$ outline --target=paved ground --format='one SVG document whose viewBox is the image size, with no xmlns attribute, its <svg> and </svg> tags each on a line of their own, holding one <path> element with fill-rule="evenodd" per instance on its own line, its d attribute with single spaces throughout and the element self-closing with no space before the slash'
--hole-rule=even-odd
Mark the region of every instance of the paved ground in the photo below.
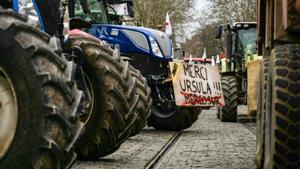
<svg viewBox="0 0 300 169">
<path fill-rule="evenodd" d="M 157 131 L 151 128 L 145 128 L 141 133 L 134 137 L 128 139 L 121 147 L 118 151 L 104 158 L 99 159 L 98 161 L 90 162 L 79 162 L 71 169 L 141 169 L 145 167 L 156 155 L 175 134 L 175 132 Z"/>
<path fill-rule="evenodd" d="M 190 129 L 183 133 L 183 134 L 175 145 L 172 151 L 160 168 L 167 169 L 183 168 L 216 169 L 254 169 L 255 167 L 254 159 L 255 151 L 255 136 L 246 128 L 242 124 L 236 123 L 222 123 L 217 120 L 214 112 L 210 111 L 205 111 L 202 115 L 199 121 Z"/>
<path fill-rule="evenodd" d="M 209 110 L 202 113 L 199 120 L 189 129 L 183 132 L 179 139 L 165 156 L 163 161 L 155 168 L 170 169 L 196 168 L 199 169 L 254 169 L 255 167 L 254 161 L 255 149 L 255 124 L 223 123 L 216 119 L 216 110 Z M 156 131 L 150 128 L 147 128 L 140 134 L 126 141 L 118 151 L 111 155 L 94 162 L 80 162 L 71 169 L 140 169 L 145 168 L 148 164 L 175 133 L 173 132 L 166 132 Z"/>
</svg>

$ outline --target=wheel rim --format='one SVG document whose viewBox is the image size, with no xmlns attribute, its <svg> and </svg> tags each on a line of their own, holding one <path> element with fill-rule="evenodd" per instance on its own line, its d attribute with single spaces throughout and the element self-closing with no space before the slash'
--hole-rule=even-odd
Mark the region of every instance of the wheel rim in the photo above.
<svg viewBox="0 0 300 169">
<path fill-rule="evenodd" d="M 4 157 L 13 141 L 15 134 L 17 126 L 18 118 L 18 112 L 16 94 L 10 79 L 9 78 L 1 66 L 0 69 L 0 160 Z"/>
<path fill-rule="evenodd" d="M 84 121 L 85 125 L 89 120 L 92 114 L 92 113 L 94 106 L 94 93 L 92 85 L 92 83 L 89 77 L 86 73 L 87 72 L 84 72 L 84 76 L 87 87 L 87 95 L 90 101 L 90 103 L 88 103 L 87 108 L 87 112 L 89 112 L 85 114 L 80 118 L 83 123 Z"/>
<path fill-rule="evenodd" d="M 154 104 L 154 106 L 152 106 L 152 113 L 156 116 L 160 118 L 168 118 L 172 116 L 173 116 L 173 114 L 177 112 L 178 108 L 175 104 L 176 103 L 168 103 L 162 104 L 164 103 L 160 103 L 158 104 Z"/>
</svg>

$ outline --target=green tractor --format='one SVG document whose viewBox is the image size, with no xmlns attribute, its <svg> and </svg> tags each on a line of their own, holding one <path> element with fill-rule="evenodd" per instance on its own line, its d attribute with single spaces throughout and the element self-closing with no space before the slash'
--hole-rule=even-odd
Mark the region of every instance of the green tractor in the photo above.
<svg viewBox="0 0 300 169">
<path fill-rule="evenodd" d="M 68 6 L 74 1 L 57 0 L 51 1 L 29 0 L 2 0 L 0 4 L 0 49 L 1 53 L 0 60 L 0 159 L 0 169 L 19 169 L 23 168 L 52 169 L 70 168 L 76 158 L 76 153 L 80 159 L 95 159 L 109 154 L 117 150 L 122 143 L 131 135 L 131 129 L 137 118 L 137 108 L 139 100 L 139 95 L 136 90 L 137 80 L 129 71 L 137 71 L 130 66 L 128 62 L 123 61 L 117 48 L 112 48 L 106 43 L 78 30 L 69 31 L 69 26 L 85 27 L 82 23 L 68 18 Z"/>
<path fill-rule="evenodd" d="M 221 65 L 222 82 L 222 86 L 225 102 L 225 106 L 218 109 L 217 116 L 224 122 L 237 122 L 237 108 L 239 104 L 247 105 L 247 99 L 248 85 L 247 64 L 251 61 L 257 59 L 256 40 L 256 23 L 250 22 L 240 22 L 233 25 L 234 26 L 229 26 L 229 24 L 225 30 L 226 32 L 226 58 L 221 59 Z M 223 29 L 224 28 L 220 27 L 218 32 L 216 38 L 221 38 Z"/>
</svg>

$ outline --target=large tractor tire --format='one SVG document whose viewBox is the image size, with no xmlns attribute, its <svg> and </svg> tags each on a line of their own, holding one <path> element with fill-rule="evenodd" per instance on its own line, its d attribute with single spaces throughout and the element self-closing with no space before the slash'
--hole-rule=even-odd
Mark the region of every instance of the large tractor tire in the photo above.
<svg viewBox="0 0 300 169">
<path fill-rule="evenodd" d="M 300 74 L 299 76 L 300 68 L 300 44 L 289 44 L 287 45 L 279 45 L 274 48 L 271 55 L 269 66 L 269 89 L 268 100 L 271 104 L 267 108 L 267 115 L 269 112 L 269 123 L 266 123 L 265 136 L 267 138 L 265 144 L 265 167 L 269 168 L 286 169 L 296 169 L 300 168 L 300 102 Z"/>
<path fill-rule="evenodd" d="M 70 36 L 68 47 L 80 47 L 84 55 L 84 61 L 83 68 L 91 102 L 88 113 L 82 117 L 82 120 L 85 124 L 85 131 L 79 140 L 76 146 L 76 151 L 80 159 L 87 160 L 93 160 L 110 154 L 117 150 L 120 146 L 130 135 L 130 131 L 136 119 L 135 109 L 136 109 L 139 97 L 135 95 L 136 85 L 136 79 L 130 76 L 129 63 L 122 60 L 118 50 L 113 50 L 106 44 L 95 39 L 76 35 L 77 36 Z"/>
<path fill-rule="evenodd" d="M 74 161 L 76 156 L 72 148 L 74 143 L 81 133 L 82 125 L 77 114 L 77 110 L 78 106 L 81 102 L 82 92 L 77 90 L 73 74 L 75 67 L 74 63 L 68 61 L 62 56 L 58 56 L 51 48 L 51 38 L 47 35 L 32 27 L 27 24 L 28 20 L 20 15 L 10 12 L 0 10 L 0 92 L 0 169 L 56 169 L 69 168 Z"/>
<path fill-rule="evenodd" d="M 222 122 L 237 122 L 237 114 L 238 98 L 237 81 L 235 76 L 223 76 L 221 80 L 222 80 L 222 88 L 225 102 L 225 106 L 223 106 L 220 110 L 220 118 Z"/>
<path fill-rule="evenodd" d="M 136 93 L 139 97 L 139 99 L 136 110 L 137 118 L 131 130 L 131 136 L 133 136 L 139 133 L 147 124 L 147 120 L 151 113 L 151 106 L 152 102 L 151 93 L 150 87 L 148 86 L 147 81 L 142 75 L 139 70 L 138 70 L 131 66 L 130 69 L 131 76 L 136 78 L 137 82 L 136 91 Z"/>
<path fill-rule="evenodd" d="M 153 107 L 152 105 L 152 110 L 151 115 L 148 120 L 148 125 L 153 127 L 158 130 L 178 131 L 183 130 L 190 127 L 193 123 L 197 121 L 198 117 L 201 112 L 201 108 L 195 107 L 178 107 L 176 111 L 171 112 L 167 112 L 160 110 L 160 108 L 154 105 Z"/>
<path fill-rule="evenodd" d="M 257 131 L 256 134 L 256 164 L 258 169 L 262 169 L 263 168 L 264 160 L 264 156 L 265 136 L 265 118 L 267 102 L 266 103 L 267 97 L 267 92 L 268 72 L 268 64 L 269 60 L 270 59 L 266 58 L 263 60 L 263 64 L 261 64 L 261 71 L 259 88 L 258 109 L 256 116 Z"/>
</svg>

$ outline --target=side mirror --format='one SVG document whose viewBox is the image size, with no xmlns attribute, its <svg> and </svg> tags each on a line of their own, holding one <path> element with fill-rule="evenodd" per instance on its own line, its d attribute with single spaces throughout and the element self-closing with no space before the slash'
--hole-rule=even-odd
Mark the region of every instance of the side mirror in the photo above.
<svg viewBox="0 0 300 169">
<path fill-rule="evenodd" d="M 133 18 L 135 15 L 133 10 L 131 11 L 129 11 L 129 16 Z"/>
<path fill-rule="evenodd" d="M 135 16 L 134 11 L 133 7 L 134 9 L 133 4 L 134 3 L 127 3 L 128 5 L 128 10 L 129 16 L 133 18 Z"/>
<path fill-rule="evenodd" d="M 182 58 L 186 57 L 185 56 L 185 50 L 182 50 Z"/>
<path fill-rule="evenodd" d="M 223 31 L 223 27 L 221 26 L 219 26 L 216 31 L 216 35 L 215 38 L 217 39 L 221 39 Z"/>
</svg>

